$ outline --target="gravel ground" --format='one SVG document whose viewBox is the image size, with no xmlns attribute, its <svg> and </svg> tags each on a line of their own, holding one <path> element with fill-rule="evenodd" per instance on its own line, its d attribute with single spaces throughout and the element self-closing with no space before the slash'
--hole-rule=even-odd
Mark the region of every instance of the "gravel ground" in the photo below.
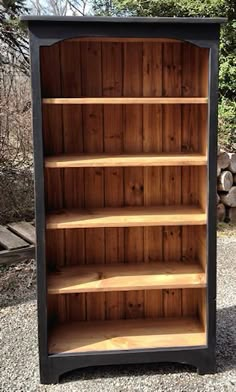
<svg viewBox="0 0 236 392">
<path fill-rule="evenodd" d="M 39 384 L 37 344 L 37 330 L 35 288 L 35 263 L 31 262 L 0 272 L 0 392 L 66 391 L 95 392 L 103 391 L 128 392 L 162 391 L 179 392 L 236 391 L 236 283 L 235 263 L 236 243 L 236 235 L 229 237 L 219 237 L 218 242 L 218 294 L 217 305 L 218 309 L 217 316 L 217 373 L 213 375 L 198 376 L 194 368 L 182 365 L 154 364 L 149 365 L 89 368 L 73 372 L 64 376 L 59 385 L 52 385 L 44 386 Z"/>
</svg>

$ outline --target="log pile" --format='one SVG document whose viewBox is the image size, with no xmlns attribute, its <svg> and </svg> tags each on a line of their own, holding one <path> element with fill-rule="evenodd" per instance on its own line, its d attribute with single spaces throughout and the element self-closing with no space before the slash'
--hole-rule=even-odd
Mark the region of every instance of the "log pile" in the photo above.
<svg viewBox="0 0 236 392">
<path fill-rule="evenodd" d="M 217 214 L 219 222 L 229 222 L 236 223 L 236 153 L 229 153 L 225 151 L 220 150 L 218 151 L 217 168 Z"/>
</svg>

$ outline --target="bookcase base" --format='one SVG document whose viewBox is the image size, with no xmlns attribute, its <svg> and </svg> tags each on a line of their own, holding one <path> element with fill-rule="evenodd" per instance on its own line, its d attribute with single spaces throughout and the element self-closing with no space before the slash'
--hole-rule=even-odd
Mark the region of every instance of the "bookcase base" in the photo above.
<svg viewBox="0 0 236 392">
<path fill-rule="evenodd" d="M 104 353 L 102 352 L 86 354 L 78 354 L 50 355 L 45 361 L 41 362 L 40 381 L 43 384 L 57 384 L 62 375 L 77 369 L 95 366 L 101 366 L 129 364 L 142 364 L 164 362 L 177 363 L 189 365 L 197 368 L 198 375 L 202 375 L 215 373 L 216 369 L 215 356 L 208 348 L 181 348 L 180 350 L 170 349 L 164 351 L 160 350 L 144 350 L 115 352 Z"/>
</svg>

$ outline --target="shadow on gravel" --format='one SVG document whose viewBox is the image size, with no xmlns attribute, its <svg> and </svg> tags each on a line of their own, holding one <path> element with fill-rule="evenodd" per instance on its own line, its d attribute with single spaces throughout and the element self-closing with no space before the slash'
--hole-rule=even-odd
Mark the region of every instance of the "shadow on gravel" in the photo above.
<svg viewBox="0 0 236 392">
<path fill-rule="evenodd" d="M 116 365 L 86 368 L 73 371 L 63 375 L 60 379 L 60 384 L 67 384 L 65 383 L 81 380 L 85 380 L 104 379 L 126 377 L 128 378 L 133 377 L 150 376 L 158 374 L 172 374 L 185 372 L 190 373 L 197 371 L 194 367 L 186 365 L 181 364 L 169 363 L 150 363 L 152 364 Z"/>
<path fill-rule="evenodd" d="M 170 374 L 186 372 L 188 373 L 192 373 L 196 372 L 196 368 L 191 366 L 179 364 L 168 363 L 155 363 L 157 364 L 133 365 L 126 365 L 99 367 L 94 367 L 76 370 L 63 375 L 60 380 L 60 383 L 65 383 L 79 380 L 88 380 L 106 378 L 127 377 L 139 377 L 145 375 L 150 376 L 156 374 Z M 235 323 L 236 313 L 236 306 L 229 307 L 217 310 L 217 345 L 216 349 L 217 373 L 221 373 L 236 368 L 236 357 L 235 353 L 236 335 Z"/>
<path fill-rule="evenodd" d="M 236 306 L 226 307 L 228 308 L 217 309 L 217 332 L 216 336 L 217 340 L 216 349 L 216 354 L 217 372 L 221 373 L 222 372 L 236 368 Z"/>
<path fill-rule="evenodd" d="M 18 265 L 4 266 L 0 266 L 0 308 L 4 308 L 12 306 L 16 306 L 29 301 L 36 299 L 36 269 L 34 261 L 27 261 L 29 262 L 22 263 Z"/>
</svg>

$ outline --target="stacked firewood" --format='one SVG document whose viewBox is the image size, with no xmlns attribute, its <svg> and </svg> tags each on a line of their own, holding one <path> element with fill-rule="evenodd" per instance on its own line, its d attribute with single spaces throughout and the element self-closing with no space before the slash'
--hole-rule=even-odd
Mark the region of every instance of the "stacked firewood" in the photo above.
<svg viewBox="0 0 236 392">
<path fill-rule="evenodd" d="M 219 149 L 218 153 L 217 168 L 217 211 L 218 221 L 223 222 L 223 221 L 228 222 L 236 223 L 236 153 L 229 153 L 220 149 Z"/>
</svg>

